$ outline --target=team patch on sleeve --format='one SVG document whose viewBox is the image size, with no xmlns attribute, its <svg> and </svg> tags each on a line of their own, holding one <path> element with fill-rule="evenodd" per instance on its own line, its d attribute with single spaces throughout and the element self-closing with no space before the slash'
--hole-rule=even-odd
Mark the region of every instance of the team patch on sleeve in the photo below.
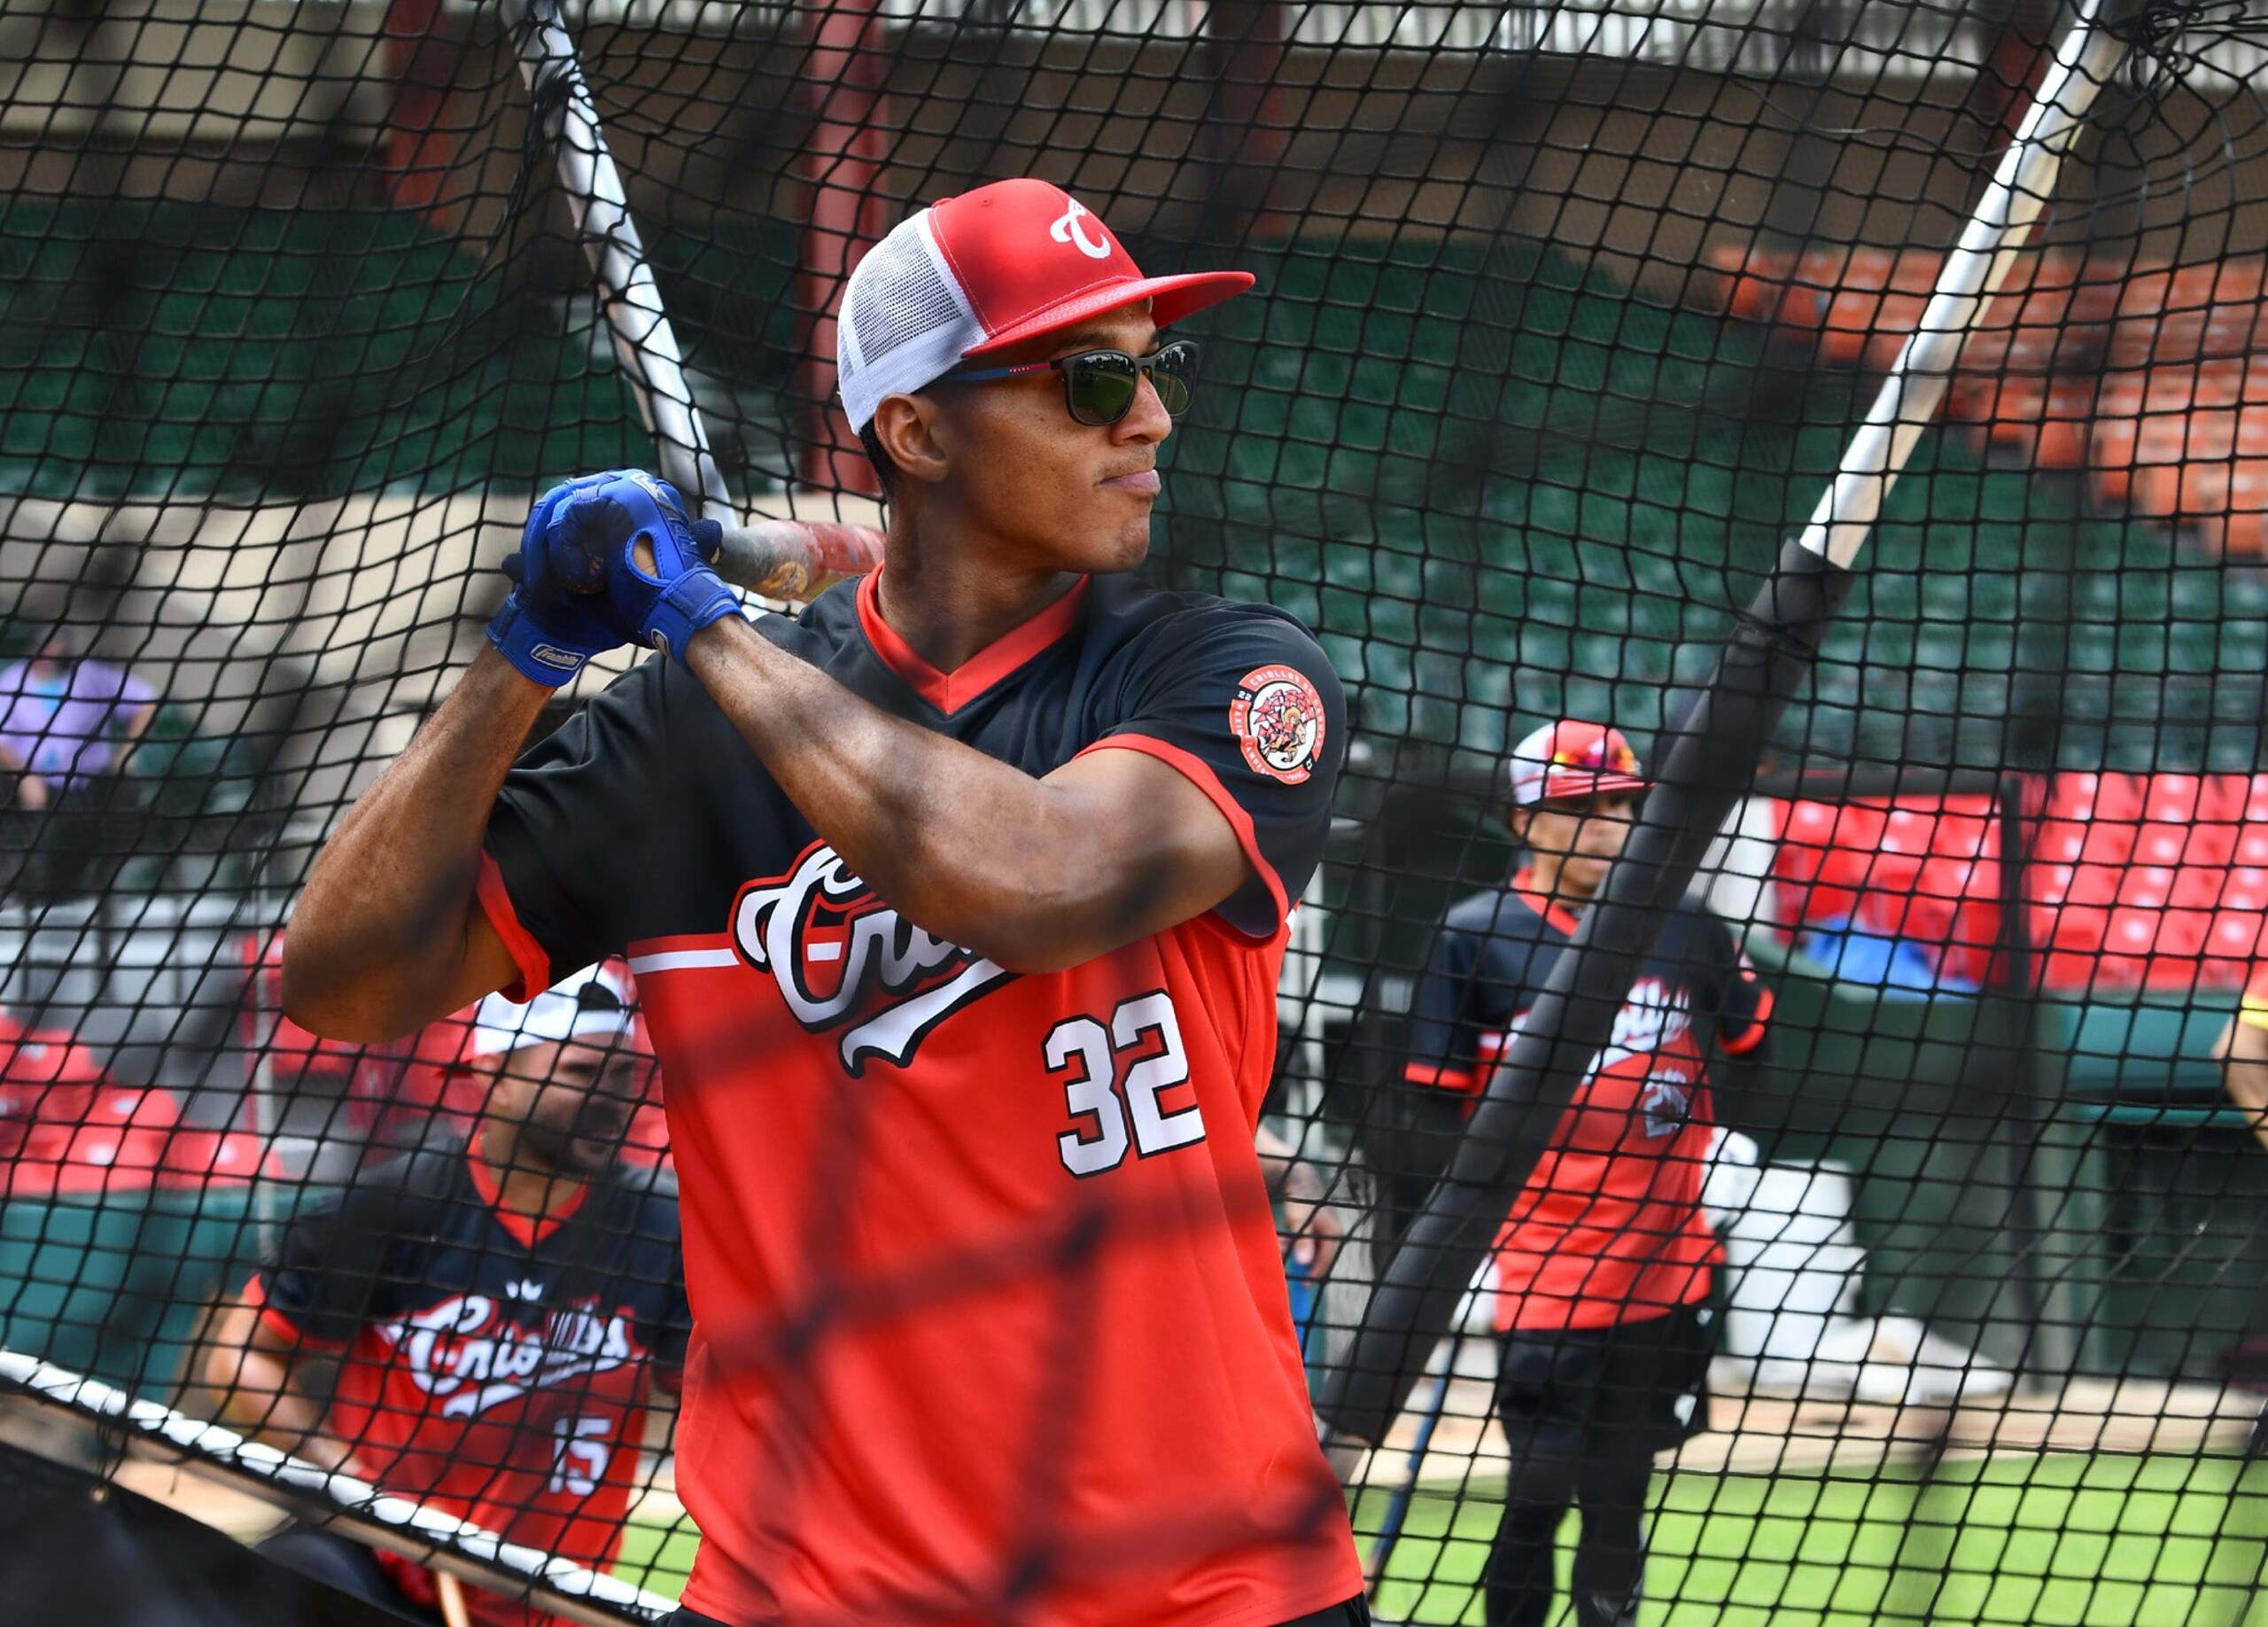
<svg viewBox="0 0 2268 1627">
<path fill-rule="evenodd" d="M 1321 759 L 1326 735 L 1324 703 L 1314 683 L 1297 669 L 1273 664 L 1259 667 L 1245 675 L 1230 706 L 1230 724 L 1250 768 L 1287 784 L 1297 785 L 1308 780 Z"/>
</svg>

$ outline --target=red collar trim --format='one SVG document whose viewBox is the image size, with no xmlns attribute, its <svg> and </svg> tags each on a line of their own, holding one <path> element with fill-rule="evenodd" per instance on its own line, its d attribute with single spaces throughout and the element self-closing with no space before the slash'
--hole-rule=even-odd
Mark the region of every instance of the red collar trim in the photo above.
<svg viewBox="0 0 2268 1627">
<path fill-rule="evenodd" d="M 950 714 L 998 684 L 1062 637 L 1076 622 L 1091 578 L 1084 577 L 1055 601 L 949 673 L 938 670 L 912 649 L 884 619 L 879 609 L 878 592 L 882 572 L 879 568 L 861 579 L 855 597 L 861 627 L 878 657 L 894 673 L 942 712 Z"/>
<path fill-rule="evenodd" d="M 466 1145 L 466 1153 L 473 1183 L 481 1198 L 488 1204 L 499 1224 L 526 1249 L 535 1249 L 579 1208 L 587 1191 L 587 1183 L 577 1184 L 565 1208 L 550 1216 L 536 1217 L 503 1207 L 501 1185 L 480 1154 L 478 1130 Z"/>
<path fill-rule="evenodd" d="M 1533 867 L 1524 867 L 1512 877 L 1511 889 L 1526 906 L 1542 916 L 1554 927 L 1571 936 L 1575 933 L 1580 924 L 1576 916 L 1559 907 L 1556 901 L 1534 891 L 1532 886 Z"/>
</svg>

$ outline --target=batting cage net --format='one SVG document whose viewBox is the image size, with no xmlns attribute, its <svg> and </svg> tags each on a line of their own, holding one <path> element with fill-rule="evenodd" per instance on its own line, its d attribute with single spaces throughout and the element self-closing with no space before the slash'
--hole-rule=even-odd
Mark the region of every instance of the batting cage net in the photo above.
<svg viewBox="0 0 2268 1627">
<path fill-rule="evenodd" d="M 703 1542 L 792 1530 L 853 1621 L 1111 1623 L 1107 1599 L 1150 1601 L 1196 1531 L 1256 1521 L 1312 1571 L 1296 1609 L 1131 1606 L 1140 1619 L 1269 1627 L 1366 1589 L 1381 1621 L 1529 1623 L 2249 1622 L 2267 1569 L 2268 984 L 2247 1004 L 2268 909 L 2268 34 L 2248 0 L 1574 0 L 1531 5 L 1278 0 L 4 0 L 0 17 L 0 1589 L 42 1619 L 288 1621 L 308 1579 L 446 1622 L 649 1620 L 679 1597 Z M 1245 1121 L 1180 1089 L 1173 1001 L 1065 1024 L 990 1084 L 1035 1124 L 1024 1225 L 972 1232 L 902 1172 L 929 1120 L 883 1058 L 858 1061 L 812 1125 L 757 1089 L 720 1143 L 654 1002 L 706 949 L 648 942 L 385 1044 L 322 1036 L 284 1008 L 293 904 L 322 846 L 474 661 L 537 494 L 594 471 L 650 468 L 731 530 L 755 617 L 874 561 L 890 508 L 836 389 L 839 323 L 873 362 L 928 315 L 845 306 L 848 274 L 915 208 L 1029 175 L 1076 198 L 1021 255 L 1130 253 L 1147 276 L 1242 269 L 1257 288 L 1191 320 L 1202 370 L 1162 462 L 1147 581 L 1282 609 L 1311 629 L 1346 691 L 1347 726 L 1325 753 L 1309 676 L 1267 668 L 1220 706 L 1259 782 L 1297 782 L 1345 753 L 1313 877 L 1290 886 L 1272 1066 L 1247 1058 Z M 721 1306 L 680 1257 L 720 1173 L 792 1134 L 813 1239 L 766 1304 Z M 1177 1481 L 1303 1366 L 1342 1491 L 1290 1519 L 1254 1485 Z M 805 998 L 888 1002 L 969 969 L 864 933 L 833 871 L 798 895 Z M 1189 1240 L 1266 1186 L 1289 1292 L 1254 1277 L 1281 1371 L 1253 1379 L 1211 1320 L 1221 1259 Z M 999 1374 L 998 1456 L 951 1457 L 981 1349 L 945 1354 L 920 1318 L 982 1325 L 1052 1375 L 1035 1395 Z M 1147 1312 L 1096 1289 L 1105 1246 L 1193 1260 L 1184 1337 L 1125 1350 Z M 1211 1159 L 1214 1209 L 1120 1207 L 1108 1239 L 1062 1218 L 1115 1179 Z M 1121 1466 L 1140 1386 L 1184 1391 L 1192 1424 L 1097 1504 L 1079 1460 Z M 704 1584 L 707 1613 L 804 1598 L 802 1570 Z M 595 659 L 536 724 L 548 736 L 643 657 Z M 610 834 L 625 845 L 680 839 L 661 786 Z M 889 1464 L 926 1477 L 934 1518 L 877 1513 Z M 769 1452 L 729 1463 L 705 1436 L 731 1407 Z M 1363 1575 L 1330 1590 L 1349 1516 Z"/>
</svg>

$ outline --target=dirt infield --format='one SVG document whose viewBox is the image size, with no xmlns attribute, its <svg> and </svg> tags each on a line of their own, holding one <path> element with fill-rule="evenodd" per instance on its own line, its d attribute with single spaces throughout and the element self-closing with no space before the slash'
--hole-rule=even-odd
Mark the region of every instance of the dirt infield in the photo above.
<svg viewBox="0 0 2268 1627">
<path fill-rule="evenodd" d="M 2055 1391 L 2027 1390 L 1954 1407 L 1873 1405 L 1756 1397 L 1713 1397 L 1708 1430 L 1685 1444 L 1672 1461 L 1680 1469 L 1740 1474 L 1812 1473 L 1922 1459 L 1938 1450 L 1957 1453 L 2003 1450 L 2132 1453 L 2230 1452 L 2241 1448 L 2264 1401 L 2257 1394 L 2214 1385 L 2150 1380 L 2079 1379 Z M 1419 1483 L 1432 1489 L 1502 1476 L 1509 1462 L 1503 1437 L 1487 1414 L 1492 1388 L 1483 1380 L 1462 1378 L 1452 1382 L 1444 1411 L 1419 1472 Z M 1421 1425 L 1418 1413 L 1409 1412 L 1365 1467 L 1364 1477 L 1377 1484 L 1399 1476 Z"/>
</svg>

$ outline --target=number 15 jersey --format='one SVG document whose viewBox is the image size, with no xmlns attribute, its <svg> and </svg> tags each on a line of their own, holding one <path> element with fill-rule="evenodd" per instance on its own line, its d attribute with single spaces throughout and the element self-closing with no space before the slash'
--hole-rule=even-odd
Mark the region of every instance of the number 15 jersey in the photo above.
<svg viewBox="0 0 2268 1627">
<path fill-rule="evenodd" d="M 1215 911 L 1063 972 L 1016 975 L 921 930 L 871 891 L 788 801 L 698 683 L 673 664 L 647 661 L 522 759 L 492 817 L 480 896 L 531 988 L 611 951 L 629 954 L 664 1070 L 695 1332 L 687 1364 L 678 1489 L 703 1536 L 686 1605 L 731 1623 L 1267 1627 L 1362 1592 L 1340 1492 L 1317 1449 L 1253 1130 L 1272 1066 L 1285 918 L 1320 856 L 1347 729 L 1339 685 L 1309 634 L 1280 611 L 1093 578 L 951 673 L 927 666 L 882 620 L 875 576 L 757 629 L 877 706 L 1037 775 L 1094 749 L 1140 751 L 1189 777 L 1236 830 L 1248 881 Z"/>
</svg>

